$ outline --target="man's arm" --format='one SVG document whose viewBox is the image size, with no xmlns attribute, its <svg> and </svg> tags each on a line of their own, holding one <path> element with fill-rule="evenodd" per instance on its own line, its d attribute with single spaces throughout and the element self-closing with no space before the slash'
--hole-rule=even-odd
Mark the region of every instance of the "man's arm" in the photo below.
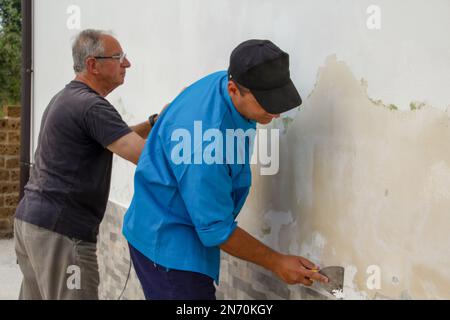
<svg viewBox="0 0 450 320">
<path fill-rule="evenodd" d="M 110 151 L 131 162 L 137 164 L 142 151 L 145 145 L 145 140 L 135 132 L 131 132 L 118 139 L 107 147 Z"/>
<path fill-rule="evenodd" d="M 309 286 L 313 283 L 312 280 L 327 282 L 327 278 L 317 272 L 317 267 L 310 261 L 302 257 L 281 254 L 268 247 L 241 228 L 237 227 L 225 243 L 220 246 L 221 249 L 230 254 L 241 259 L 257 264 L 273 272 L 284 281 L 289 284 L 293 284 L 300 283 L 304 285 Z"/>
<path fill-rule="evenodd" d="M 130 129 L 138 135 L 143 139 L 147 139 L 150 132 L 152 128 L 151 123 L 150 125 L 149 121 L 145 121 L 145 122 L 138 124 L 134 126 L 130 126 Z"/>
</svg>

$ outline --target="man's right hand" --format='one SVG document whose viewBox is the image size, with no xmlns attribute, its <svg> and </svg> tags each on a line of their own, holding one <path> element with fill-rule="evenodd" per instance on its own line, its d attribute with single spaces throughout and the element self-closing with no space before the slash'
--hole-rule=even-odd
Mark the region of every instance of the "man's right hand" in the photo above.
<svg viewBox="0 0 450 320">
<path fill-rule="evenodd" d="M 272 271 L 282 280 L 288 284 L 296 284 L 300 283 L 306 286 L 311 286 L 314 281 L 328 282 L 328 278 L 319 273 L 318 274 L 319 268 L 310 261 L 305 258 L 298 256 L 279 254 L 277 258 L 274 262 L 274 266 Z"/>
<path fill-rule="evenodd" d="M 312 285 L 313 281 L 318 281 L 327 282 L 328 278 L 318 273 L 319 268 L 310 261 L 302 257 L 282 254 L 270 248 L 252 236 L 247 232 L 238 226 L 230 236 L 227 241 L 220 245 L 221 249 L 234 256 L 257 264 L 275 273 L 280 279 L 289 284 L 302 284 L 308 286 Z"/>
</svg>

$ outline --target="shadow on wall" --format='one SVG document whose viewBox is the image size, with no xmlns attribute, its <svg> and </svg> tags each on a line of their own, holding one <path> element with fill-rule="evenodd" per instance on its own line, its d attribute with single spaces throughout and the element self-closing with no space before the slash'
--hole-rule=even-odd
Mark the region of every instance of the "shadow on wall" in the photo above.
<svg viewBox="0 0 450 320">
<path fill-rule="evenodd" d="M 450 299 L 450 235 L 448 228 L 450 221 L 450 122 L 448 113 L 419 103 L 411 103 L 411 111 L 397 111 L 394 105 L 385 106 L 379 101 L 373 101 L 367 96 L 365 83 L 356 79 L 347 65 L 331 56 L 320 70 L 316 86 L 281 139 L 280 152 L 280 172 L 274 176 L 258 176 L 259 170 L 253 170 L 253 188 L 239 222 L 266 243 L 285 252 L 306 256 L 322 266 L 341 265 L 346 268 L 344 292 L 346 299 L 404 299 L 415 298 Z M 274 125 L 287 126 L 285 121 Z"/>
</svg>

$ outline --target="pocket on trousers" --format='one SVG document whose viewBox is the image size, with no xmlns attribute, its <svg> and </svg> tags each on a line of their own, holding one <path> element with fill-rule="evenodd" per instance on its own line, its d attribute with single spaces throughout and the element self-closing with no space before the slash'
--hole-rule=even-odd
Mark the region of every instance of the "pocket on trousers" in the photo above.
<svg viewBox="0 0 450 320">
<path fill-rule="evenodd" d="M 75 257 L 77 264 L 80 268 L 82 273 L 82 279 L 87 280 L 81 282 L 85 284 L 88 283 L 94 285 L 94 287 L 98 286 L 99 282 L 99 271 L 97 257 L 97 247 L 95 243 L 92 243 L 75 239 L 74 243 Z"/>
</svg>

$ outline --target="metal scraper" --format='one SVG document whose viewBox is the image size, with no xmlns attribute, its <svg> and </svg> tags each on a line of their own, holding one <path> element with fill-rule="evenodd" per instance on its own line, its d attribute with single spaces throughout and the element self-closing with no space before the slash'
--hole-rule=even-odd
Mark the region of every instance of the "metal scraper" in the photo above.
<svg viewBox="0 0 450 320">
<path fill-rule="evenodd" d="M 325 276 L 329 279 L 329 283 L 320 283 L 321 286 L 329 293 L 337 298 L 342 298 L 343 293 L 344 275 L 344 268 L 339 266 L 331 266 L 320 269 L 319 273 Z"/>
</svg>

